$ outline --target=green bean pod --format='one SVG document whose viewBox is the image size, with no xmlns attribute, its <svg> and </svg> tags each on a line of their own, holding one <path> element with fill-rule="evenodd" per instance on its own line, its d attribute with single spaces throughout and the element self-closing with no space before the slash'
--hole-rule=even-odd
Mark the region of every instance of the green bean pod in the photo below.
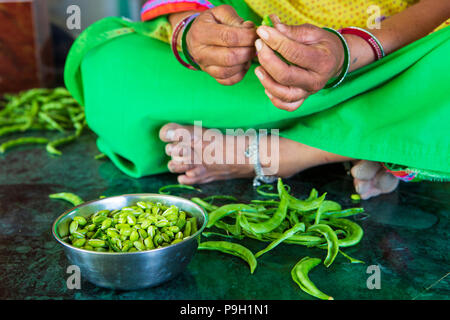
<svg viewBox="0 0 450 320">
<path fill-rule="evenodd" d="M 179 184 L 177 185 L 168 185 L 164 186 L 159 189 L 158 193 L 167 195 L 171 194 L 170 191 L 166 191 L 166 190 L 171 189 L 185 189 L 194 191 L 201 192 L 201 189 L 196 188 L 192 186 Z"/>
<path fill-rule="evenodd" d="M 27 137 L 23 138 L 20 138 L 12 140 L 7 141 L 0 145 L 0 153 L 3 154 L 9 149 L 13 147 L 24 145 L 33 144 L 44 144 L 48 143 L 48 139 L 44 138 L 32 137 Z"/>
<path fill-rule="evenodd" d="M 220 207 L 211 204 L 197 197 L 193 197 L 192 199 L 191 197 L 191 201 L 200 206 L 208 212 L 211 212 L 218 209 Z"/>
<path fill-rule="evenodd" d="M 297 283 L 301 290 L 308 294 L 323 300 L 333 300 L 333 297 L 327 295 L 318 289 L 315 285 L 310 279 L 308 275 L 311 270 L 319 264 L 321 263 L 321 259 L 315 258 L 305 257 L 299 261 L 294 267 L 291 271 L 291 275 L 293 280 Z"/>
<path fill-rule="evenodd" d="M 58 193 L 49 195 L 49 198 L 53 199 L 57 199 L 64 200 L 71 203 L 72 205 L 77 206 L 85 202 L 78 196 L 72 193 L 64 192 L 62 193 Z"/>
<path fill-rule="evenodd" d="M 299 223 L 295 225 L 290 229 L 286 231 L 277 239 L 272 242 L 264 249 L 256 253 L 255 256 L 257 258 L 276 247 L 277 246 L 285 240 L 290 238 L 293 235 L 300 231 L 305 231 L 305 224 L 303 223 Z"/>
<path fill-rule="evenodd" d="M 248 263 L 250 267 L 251 275 L 253 273 L 257 265 L 257 261 L 255 257 L 251 251 L 247 248 L 239 244 L 223 241 L 209 241 L 207 242 L 200 242 L 198 249 L 201 250 L 216 250 L 221 252 L 230 254 L 239 257 Z"/>
<path fill-rule="evenodd" d="M 271 218 L 263 222 L 255 224 L 250 222 L 250 226 L 254 232 L 259 233 L 265 233 L 270 232 L 278 227 L 283 221 L 286 217 L 288 206 L 290 202 L 289 197 L 290 197 L 285 188 L 283 184 L 281 179 L 278 179 L 278 190 L 280 198 L 280 202 L 277 210 Z"/>
<path fill-rule="evenodd" d="M 364 208 L 360 207 L 361 208 L 352 208 L 344 210 L 329 211 L 322 214 L 322 217 L 325 218 L 340 218 L 349 217 L 355 215 L 360 214 L 365 212 Z"/>
<path fill-rule="evenodd" d="M 235 202 L 239 201 L 233 196 L 227 195 L 213 195 L 211 196 L 206 197 L 202 200 L 210 202 L 211 200 L 211 202 L 217 199 L 224 200 L 235 201 Z"/>
<path fill-rule="evenodd" d="M 291 209 L 296 210 L 301 212 L 305 212 L 319 208 L 326 196 L 325 192 L 321 197 L 310 200 L 300 200 L 290 195 L 287 195 L 289 202 L 289 209 Z"/>
<path fill-rule="evenodd" d="M 308 228 L 308 232 L 309 231 L 317 232 L 323 235 L 327 241 L 328 251 L 327 255 L 324 261 L 324 266 L 328 267 L 332 264 L 336 257 L 339 251 L 339 244 L 337 235 L 335 233 L 332 228 L 327 225 L 323 224 L 317 224 Z"/>
<path fill-rule="evenodd" d="M 213 226 L 217 221 L 230 214 L 233 213 L 244 210 L 245 209 L 250 210 L 254 210 L 251 206 L 243 204 L 229 204 L 221 207 L 213 211 L 209 214 L 209 220 L 207 225 L 207 229 Z"/>
<path fill-rule="evenodd" d="M 208 238 L 212 236 L 216 236 L 225 238 L 230 239 L 236 239 L 240 240 L 244 239 L 244 235 L 229 235 L 216 232 L 203 232 L 202 235 L 203 236 L 207 238 Z"/>
<path fill-rule="evenodd" d="M 364 261 L 353 258 L 347 254 L 340 250 L 339 249 L 339 253 L 340 253 L 346 258 L 351 262 L 349 263 L 356 263 L 356 264 L 360 263 L 364 264 L 365 263 Z"/>
<path fill-rule="evenodd" d="M 353 246 L 359 243 L 362 238 L 364 233 L 362 228 L 358 224 L 351 221 L 347 219 L 330 219 L 330 221 L 324 221 L 323 223 L 343 230 L 347 233 L 344 239 L 338 239 L 339 247 L 348 247 Z"/>
</svg>

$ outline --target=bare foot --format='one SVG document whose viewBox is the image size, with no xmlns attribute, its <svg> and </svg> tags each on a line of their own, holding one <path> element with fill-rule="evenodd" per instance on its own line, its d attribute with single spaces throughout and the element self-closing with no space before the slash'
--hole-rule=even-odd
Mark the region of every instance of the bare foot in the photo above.
<svg viewBox="0 0 450 320">
<path fill-rule="evenodd" d="M 354 183 L 356 191 L 361 195 L 361 198 L 365 200 L 383 194 L 393 192 L 397 187 L 399 183 L 399 179 L 394 176 L 383 168 L 380 163 L 371 161 L 361 160 L 356 163 L 351 170 L 351 173 L 354 178 Z"/>
<path fill-rule="evenodd" d="M 160 139 L 166 143 L 166 153 L 172 158 L 168 165 L 169 170 L 173 173 L 180 174 L 178 178 L 179 183 L 189 185 L 207 183 L 212 181 L 251 177 L 255 176 L 254 168 L 249 159 L 245 156 L 245 152 L 250 144 L 250 137 L 246 135 L 238 135 L 234 136 L 224 135 L 218 131 L 214 131 L 192 126 L 183 126 L 173 123 L 164 126 L 160 131 Z M 274 175 L 285 178 L 289 177 L 308 168 L 328 163 L 347 161 L 351 159 L 307 146 L 291 140 L 276 136 L 277 139 L 272 141 L 271 137 L 267 136 L 265 141 L 260 144 L 266 143 L 267 149 L 263 155 L 260 146 L 260 159 L 265 175 Z M 273 142 L 278 139 L 278 146 Z"/>
</svg>

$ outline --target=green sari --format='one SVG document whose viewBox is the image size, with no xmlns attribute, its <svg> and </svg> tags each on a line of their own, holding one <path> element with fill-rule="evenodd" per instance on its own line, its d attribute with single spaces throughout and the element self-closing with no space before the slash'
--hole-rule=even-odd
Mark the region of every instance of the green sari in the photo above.
<svg viewBox="0 0 450 320">
<path fill-rule="evenodd" d="M 89 27 L 75 42 L 67 59 L 65 74 L 66 87 L 86 109 L 87 123 L 98 136 L 98 147 L 125 173 L 136 178 L 168 171 L 164 145 L 158 138 L 158 130 L 169 121 L 187 125 L 201 119 L 204 127 L 221 129 L 232 128 L 280 128 L 280 136 L 317 148 L 348 157 L 395 164 L 389 167 L 394 170 L 402 170 L 416 179 L 445 180 L 450 177 L 450 145 L 448 132 L 450 116 L 450 96 L 448 91 L 450 80 L 450 28 L 445 28 L 413 43 L 376 62 L 354 72 L 338 88 L 323 90 L 312 96 L 296 111 L 291 113 L 275 108 L 265 94 L 262 86 L 254 74 L 255 63 L 242 82 L 230 87 L 220 85 L 206 73 L 187 70 L 175 60 L 167 43 L 159 41 L 172 32 L 165 16 L 145 23 L 136 23 L 118 18 L 106 18 Z M 232 3 L 242 17 L 259 24 L 261 19 L 241 1 L 226 1 Z"/>
</svg>

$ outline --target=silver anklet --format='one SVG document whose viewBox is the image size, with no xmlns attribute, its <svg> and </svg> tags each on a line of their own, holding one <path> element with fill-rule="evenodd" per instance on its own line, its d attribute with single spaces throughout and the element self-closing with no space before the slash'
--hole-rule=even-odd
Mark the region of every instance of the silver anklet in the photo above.
<svg viewBox="0 0 450 320">
<path fill-rule="evenodd" d="M 252 139 L 249 146 L 245 152 L 245 156 L 250 159 L 250 163 L 254 164 L 254 168 L 256 175 L 253 181 L 253 186 L 256 187 L 260 186 L 262 183 L 267 184 L 272 184 L 279 179 L 275 176 L 268 176 L 264 175 L 262 167 L 260 162 L 259 151 L 259 146 L 260 136 L 257 132 L 256 136 L 253 136 L 254 139 Z"/>
</svg>

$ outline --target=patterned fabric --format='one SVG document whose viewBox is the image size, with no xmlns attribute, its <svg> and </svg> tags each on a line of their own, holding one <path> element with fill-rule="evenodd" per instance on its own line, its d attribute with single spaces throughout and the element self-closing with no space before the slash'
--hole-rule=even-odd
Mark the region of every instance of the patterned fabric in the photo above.
<svg viewBox="0 0 450 320">
<path fill-rule="evenodd" d="M 409 6 L 417 2 L 416 0 L 317 0 L 245 0 L 247 3 L 258 15 L 263 16 L 270 14 L 277 14 L 282 22 L 288 24 L 299 24 L 308 23 L 323 27 L 329 27 L 335 29 L 351 26 L 355 26 L 363 28 L 367 28 L 368 21 L 373 15 L 372 22 L 376 21 L 375 17 L 376 11 L 368 11 L 369 6 L 378 7 L 380 16 L 377 20 L 381 21 L 387 17 L 394 15 L 404 10 Z M 450 19 L 441 26 L 437 30 L 450 25 Z"/>
<path fill-rule="evenodd" d="M 268 14 L 277 14 L 284 23 L 291 24 L 296 24 L 309 23 L 324 27 L 324 26 L 336 29 L 352 26 L 367 28 L 367 22 L 375 13 L 374 11 L 368 12 L 370 6 L 378 7 L 380 16 L 378 19 L 372 18 L 373 21 L 381 21 L 388 17 L 398 13 L 417 2 L 417 0 L 246 0 L 241 3 L 246 4 L 257 14 L 262 17 Z M 146 21 L 172 13 L 186 11 L 204 11 L 215 6 L 213 5 L 227 4 L 236 5 L 234 2 L 213 0 L 208 1 L 204 0 L 150 0 L 142 7 L 141 16 L 142 21 Z M 164 29 L 158 38 L 166 42 L 170 40 L 165 33 Z M 436 31 L 450 25 L 450 19 L 434 30 Z"/>
<path fill-rule="evenodd" d="M 141 13 L 141 21 L 147 21 L 153 19 L 159 16 L 177 12 L 190 11 L 201 11 L 208 10 L 214 6 L 208 1 L 204 0 L 149 0 L 143 7 Z"/>
<path fill-rule="evenodd" d="M 383 167 L 389 172 L 401 180 L 407 182 L 417 182 L 425 180 L 429 181 L 433 181 L 442 182 L 450 181 L 450 174 L 443 172 L 413 168 L 410 168 L 405 166 L 389 163 L 382 163 Z"/>
</svg>

